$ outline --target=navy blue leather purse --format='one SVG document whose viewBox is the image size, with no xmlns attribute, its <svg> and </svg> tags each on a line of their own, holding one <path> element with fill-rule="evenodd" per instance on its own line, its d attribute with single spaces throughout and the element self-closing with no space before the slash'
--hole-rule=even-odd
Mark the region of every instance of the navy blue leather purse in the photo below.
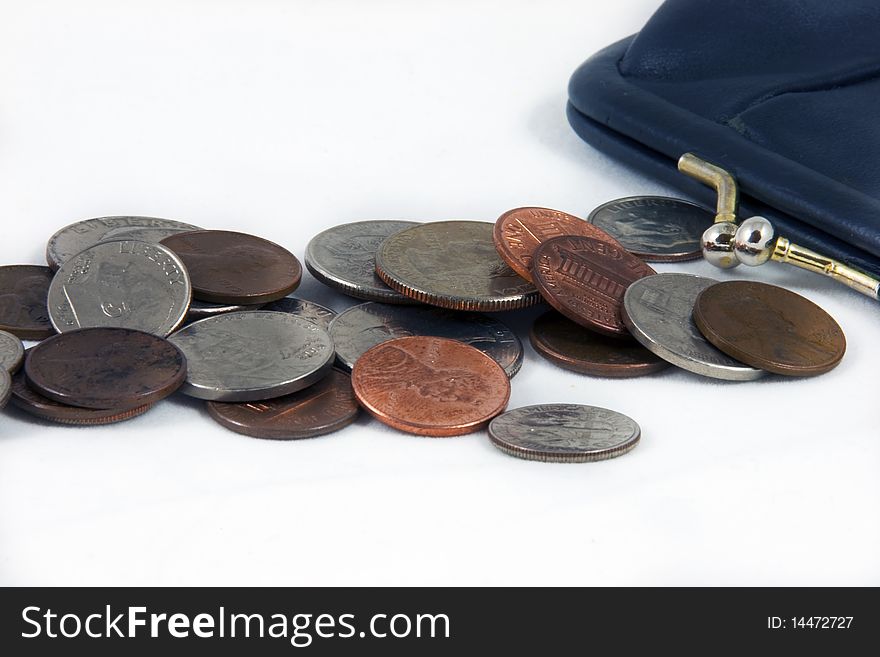
<svg viewBox="0 0 880 657">
<path fill-rule="evenodd" d="M 568 119 L 580 138 L 714 208 L 715 192 L 676 170 L 678 157 L 689 151 L 732 172 L 740 185 L 740 217 L 761 215 L 771 220 L 782 235 L 874 275 L 880 275 L 880 3 L 875 0 L 772 0 L 667 0 L 640 32 L 598 52 L 577 69 L 569 84 Z"/>
</svg>

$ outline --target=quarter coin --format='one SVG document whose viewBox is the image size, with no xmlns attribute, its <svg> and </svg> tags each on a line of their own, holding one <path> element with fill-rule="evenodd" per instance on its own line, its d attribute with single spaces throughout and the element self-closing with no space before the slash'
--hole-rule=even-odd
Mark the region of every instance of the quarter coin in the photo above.
<svg viewBox="0 0 880 657">
<path fill-rule="evenodd" d="M 11 374 L 18 370 L 23 360 L 25 351 L 21 340 L 17 337 L 5 331 L 0 331 L 0 369 L 5 369 Z"/>
<path fill-rule="evenodd" d="M 658 196 L 634 196 L 610 201 L 594 209 L 587 220 L 615 237 L 628 251 L 648 262 L 667 262 L 693 260 L 702 257 L 701 246 L 703 233 L 714 221 L 714 213 L 696 204 L 674 198 Z"/>
<path fill-rule="evenodd" d="M 692 318 L 695 301 L 700 293 L 718 282 L 712 279 L 681 273 L 664 273 L 646 277 L 632 283 L 624 295 L 623 320 L 633 337 L 646 348 L 661 358 L 683 369 L 708 377 L 736 381 L 745 381 L 758 379 L 766 374 L 763 370 L 751 367 L 729 356 L 716 348 L 703 337 Z"/>
<path fill-rule="evenodd" d="M 539 303 L 540 297 L 533 285 L 515 273 L 499 256 L 493 241 L 493 225 L 485 222 L 471 221 L 444 221 L 417 225 L 394 234 L 382 243 L 376 257 L 376 267 L 379 277 L 386 283 L 408 297 L 433 305 L 458 310 L 483 311 L 497 311 L 526 307 Z"/>
<path fill-rule="evenodd" d="M 5 369 L 0 369 L 0 408 L 5 407 L 11 397 L 12 387 L 12 378 L 9 372 Z"/>
<path fill-rule="evenodd" d="M 543 242 L 554 237 L 569 235 L 590 237 L 614 243 L 614 239 L 604 231 L 582 219 L 560 211 L 538 207 L 524 207 L 511 210 L 501 215 L 494 225 L 493 238 L 497 250 L 502 259 L 520 276 L 529 282 L 533 282 L 531 270 L 534 254 L 538 246 Z"/>
<path fill-rule="evenodd" d="M 434 336 L 454 339 L 471 345 L 493 358 L 511 378 L 520 370 L 523 358 L 523 349 L 520 340 L 512 330 L 496 319 L 479 313 L 466 313 L 428 306 L 398 306 L 369 302 L 352 307 L 341 313 L 330 325 L 330 333 L 335 345 L 338 360 L 350 371 L 361 355 L 373 346 L 394 338 L 409 336 Z"/>
<path fill-rule="evenodd" d="M 55 233 L 48 242 L 46 253 L 47 261 L 52 269 L 57 269 L 71 257 L 101 242 L 120 239 L 156 243 L 168 236 L 180 232 L 199 230 L 198 226 L 171 220 L 151 217 L 133 216 L 109 216 L 80 221 L 66 226 Z"/>
<path fill-rule="evenodd" d="M 331 369 L 334 356 L 333 344 L 328 333 L 312 322 L 292 314 L 259 310 L 224 314 L 196 321 L 168 337 L 187 356 L 188 374 L 181 391 L 193 397 L 209 400 L 235 402 L 271 399 L 292 393 L 307 387 L 322 379 Z"/>
<path fill-rule="evenodd" d="M 230 430 L 252 437 L 283 440 L 316 437 L 336 431 L 350 424 L 358 414 L 359 408 L 352 389 L 349 374 L 334 369 L 318 383 L 298 392 L 269 400 L 241 403 L 207 402 L 207 409 L 212 418 Z"/>
<path fill-rule="evenodd" d="M 332 310 L 314 302 L 294 297 L 286 297 L 266 305 L 262 308 L 267 311 L 284 312 L 293 314 L 313 322 L 324 330 L 329 330 L 330 323 L 336 317 L 336 313 Z"/>
<path fill-rule="evenodd" d="M 29 350 L 25 361 L 24 370 L 28 385 L 43 396 L 60 403 L 84 408 L 125 410 L 153 403 L 171 394 L 183 383 L 186 375 L 186 362 L 183 353 L 167 340 L 145 332 L 122 328 L 87 328 L 52 336 Z"/>
<path fill-rule="evenodd" d="M 530 332 L 530 342 L 540 355 L 563 368 L 587 375 L 616 378 L 629 378 L 653 373 L 668 367 L 668 363 L 636 343 L 608 337 L 585 328 L 554 311 L 549 311 L 535 320 Z"/>
<path fill-rule="evenodd" d="M 0 329 L 10 332 L 22 339 L 41 340 L 55 333 L 49 318 L 47 304 L 47 296 L 53 273 L 49 267 L 33 265 L 0 266 Z"/>
<path fill-rule="evenodd" d="M 180 259 L 167 248 L 158 244 L 125 240 L 99 243 L 68 259 L 56 273 L 50 285 L 48 295 L 49 317 L 56 330 L 60 332 L 93 327 L 119 327 L 144 331 L 162 336 L 167 335 L 183 322 L 191 301 L 190 281 L 186 269 Z"/>
<path fill-rule="evenodd" d="M 201 230 L 173 235 L 162 240 L 162 244 L 177 254 L 185 264 L 192 282 L 193 297 L 201 301 L 222 304 L 262 304 L 282 298 L 295 290 L 301 282 L 302 269 L 298 259 L 286 249 L 265 239 L 244 233 L 218 230 Z"/>
<path fill-rule="evenodd" d="M 514 409 L 495 418 L 489 425 L 489 436 L 494 445 L 509 455 L 529 460 L 552 462 L 587 462 L 608 459 L 627 453 L 638 444 L 641 434 L 639 425 L 630 418 L 618 412 L 598 407 L 574 404 L 543 404 Z"/>
<path fill-rule="evenodd" d="M 555 309 L 582 326 L 613 337 L 629 337 L 628 332 L 622 321 L 620 311 L 625 290 L 634 281 L 655 273 L 651 267 L 613 242 L 591 237 L 563 236 L 543 242 L 536 251 L 533 266 L 534 282 L 543 296 Z"/>
<path fill-rule="evenodd" d="M 393 220 L 371 220 L 344 224 L 333 227 L 318 234 L 308 243 L 305 253 L 305 266 L 318 281 L 343 293 L 356 298 L 387 303 L 412 304 L 417 302 L 387 286 L 377 274 L 375 262 L 378 248 L 385 239 L 403 229 L 418 225 L 418 222 Z"/>
<path fill-rule="evenodd" d="M 510 394 L 510 381 L 504 370 L 491 358 L 475 348 L 458 341 L 439 337 L 414 336 L 399 338 L 382 343 L 368 350 L 355 364 L 352 374 L 352 384 L 359 403 L 378 420 L 401 431 L 426 436 L 456 436 L 479 430 L 506 407 Z"/>
<path fill-rule="evenodd" d="M 697 297 L 693 315 L 696 325 L 708 341 L 730 356 L 750 365 L 777 374 L 791 376 L 811 376 L 828 372 L 842 360 L 846 347 L 846 341 L 842 330 L 835 320 L 816 304 L 802 296 L 780 287 L 752 281 L 727 281 L 706 288 Z"/>
</svg>

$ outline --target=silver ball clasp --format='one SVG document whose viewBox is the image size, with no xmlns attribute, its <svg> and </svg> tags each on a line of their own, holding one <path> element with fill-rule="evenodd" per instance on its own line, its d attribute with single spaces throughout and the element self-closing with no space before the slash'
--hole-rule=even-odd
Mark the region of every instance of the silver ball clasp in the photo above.
<svg viewBox="0 0 880 657">
<path fill-rule="evenodd" d="M 738 228 L 734 222 L 723 221 L 713 224 L 705 230 L 702 236 L 702 250 L 704 258 L 712 265 L 723 269 L 729 269 L 735 267 L 739 264 L 734 248 L 734 243 Z"/>
<path fill-rule="evenodd" d="M 771 223 L 765 217 L 755 216 L 743 221 L 736 231 L 734 238 L 735 255 L 738 261 L 748 266 L 757 266 L 765 263 L 771 258 L 775 240 L 775 232 Z"/>
</svg>

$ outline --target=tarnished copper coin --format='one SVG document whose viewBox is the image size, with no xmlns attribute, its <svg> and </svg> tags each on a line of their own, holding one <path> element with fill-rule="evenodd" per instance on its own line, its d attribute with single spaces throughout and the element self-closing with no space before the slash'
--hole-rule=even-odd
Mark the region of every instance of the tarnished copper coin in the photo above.
<svg viewBox="0 0 880 657">
<path fill-rule="evenodd" d="M 841 328 L 831 316 L 811 301 L 795 293 L 780 287 L 753 281 L 727 281 L 710 286 L 701 292 L 696 300 L 693 316 L 694 322 L 709 342 L 728 355 L 751 366 L 781 375 L 796 376 L 811 376 L 828 372 L 840 362 L 846 349 L 845 337 Z"/>
<path fill-rule="evenodd" d="M 249 234 L 218 230 L 202 230 L 176 234 L 162 240 L 161 244 L 175 252 L 183 261 L 190 275 L 194 298 L 206 302 L 222 304 L 263 304 L 285 297 L 299 286 L 302 275 L 302 268 L 299 261 L 292 253 L 275 243 Z"/>
<path fill-rule="evenodd" d="M 207 402 L 208 412 L 218 423 L 238 433 L 254 437 L 279 440 L 309 438 L 327 434 L 343 428 L 352 422 L 360 411 L 352 389 L 350 377 L 347 373 L 334 369 L 318 383 L 296 393 L 264 401 L 241 403 Z"/>
<path fill-rule="evenodd" d="M 556 210 L 538 207 L 523 207 L 511 210 L 501 215 L 494 225 L 493 238 L 497 250 L 502 259 L 518 274 L 528 281 L 533 282 L 531 270 L 534 254 L 540 244 L 549 239 L 562 236 L 587 236 L 617 244 L 617 240 L 600 228 L 578 217 Z"/>
<path fill-rule="evenodd" d="M 352 374 L 352 384 L 359 403 L 378 420 L 398 430 L 425 436 L 452 436 L 465 434 L 484 428 L 490 420 L 505 409 L 510 395 L 510 383 L 507 375 L 497 362 L 474 347 L 452 339 L 410 335 L 385 342 L 366 351 L 355 364 Z"/>
<path fill-rule="evenodd" d="M 27 385 L 25 376 L 23 371 L 19 371 L 12 379 L 12 394 L 11 401 L 12 405 L 33 416 L 46 420 L 69 425 L 103 425 L 118 422 L 139 416 L 151 408 L 154 404 L 148 404 L 125 410 L 82 408 L 59 403 L 45 397 L 37 392 Z"/>
<path fill-rule="evenodd" d="M 31 349 L 26 357 L 24 371 L 28 385 L 44 396 L 60 403 L 87 408 L 124 410 L 153 403 L 169 395 L 182 385 L 186 377 L 186 361 L 182 352 L 174 345 L 163 338 L 137 330 L 111 327 L 100 327 L 74 330 L 50 337 Z"/>
<path fill-rule="evenodd" d="M 614 337 L 630 337 L 620 313 L 625 291 L 633 281 L 655 273 L 651 267 L 619 246 L 616 241 L 582 236 L 562 236 L 543 242 L 536 251 L 533 262 L 534 283 L 545 299 L 557 310 L 577 323 L 590 329 Z"/>
<path fill-rule="evenodd" d="M 48 289 L 54 273 L 49 267 L 33 265 L 12 265 L 0 267 L 0 330 L 5 330 L 22 339 L 41 340 L 56 333 L 50 322 L 47 305 Z"/>
<path fill-rule="evenodd" d="M 589 330 L 554 311 L 550 311 L 537 318 L 530 331 L 530 342 L 538 353 L 559 366 L 579 373 L 612 378 L 629 378 L 653 373 L 668 367 L 668 363 L 637 343 L 608 337 Z"/>
</svg>

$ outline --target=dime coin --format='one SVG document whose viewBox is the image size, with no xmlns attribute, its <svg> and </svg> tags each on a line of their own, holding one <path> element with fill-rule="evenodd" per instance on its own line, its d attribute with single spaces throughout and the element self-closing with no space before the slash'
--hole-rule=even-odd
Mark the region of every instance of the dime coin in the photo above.
<svg viewBox="0 0 880 657">
<path fill-rule="evenodd" d="M 0 266 L 0 329 L 10 332 L 22 339 L 39 340 L 53 335 L 55 331 L 50 322 L 47 307 L 47 298 L 48 290 L 53 274 L 49 267 L 33 265 Z"/>
<path fill-rule="evenodd" d="M 727 281 L 708 287 L 699 294 L 695 303 L 693 317 L 697 326 L 707 340 L 730 356 L 750 365 L 776 374 L 792 376 L 812 376 L 827 372 L 835 367 L 843 357 L 846 347 L 843 331 L 834 319 L 810 300 L 783 288 L 763 283 L 747 281 Z"/>
<path fill-rule="evenodd" d="M 191 279 L 194 298 L 212 303 L 229 304 L 262 304 L 282 298 L 297 288 L 301 281 L 302 269 L 298 259 L 286 249 L 265 239 L 244 233 L 216 230 L 203 230 L 177 234 L 163 239 L 161 243 L 179 255 L 185 264 Z"/>
<path fill-rule="evenodd" d="M 386 238 L 403 229 L 418 225 L 417 221 L 373 220 L 338 225 L 316 235 L 307 245 L 305 255 L 305 264 L 310 273 L 319 281 L 348 295 L 356 298 L 387 303 L 412 304 L 416 302 L 386 285 L 377 275 L 375 263 L 377 250 Z"/>
<path fill-rule="evenodd" d="M 494 445 L 506 453 L 523 459 L 550 462 L 587 462 L 607 459 L 622 455 L 631 450 L 639 443 L 641 433 L 639 425 L 630 418 L 618 412 L 598 407 L 574 404 L 545 404 L 518 408 L 507 412 L 495 418 L 489 425 L 489 436 Z"/>
<path fill-rule="evenodd" d="M 27 385 L 25 376 L 23 371 L 19 371 L 12 379 L 12 394 L 11 401 L 14 406 L 31 415 L 46 420 L 69 425 L 101 425 L 113 423 L 139 416 L 151 408 L 154 404 L 148 404 L 125 410 L 81 408 L 59 403 L 41 395 Z"/>
<path fill-rule="evenodd" d="M 378 420 L 398 430 L 425 436 L 455 436 L 479 430 L 506 407 L 510 394 L 510 384 L 506 373 L 494 360 L 475 348 L 455 340 L 425 336 L 399 337 L 369 349 L 355 364 L 352 374 L 352 384 L 359 403 Z"/>
<path fill-rule="evenodd" d="M 183 383 L 186 375 L 186 361 L 183 354 L 169 341 L 149 333 L 123 328 L 87 328 L 52 336 L 29 350 L 24 367 L 27 384 L 43 396 L 60 403 L 84 408 L 125 410 L 153 403 L 171 394 Z"/>
<path fill-rule="evenodd" d="M 701 247 L 703 232 L 714 222 L 714 213 L 696 204 L 675 198 L 656 196 L 635 196 L 610 201 L 594 209 L 587 220 L 611 234 L 630 252 L 646 261 L 659 262 L 683 261 L 697 259 L 702 256 Z"/>
<path fill-rule="evenodd" d="M 530 332 L 530 341 L 539 354 L 561 367 L 580 373 L 603 377 L 622 378 L 635 377 L 656 372 L 668 367 L 668 363 L 636 343 L 608 337 L 589 330 L 554 311 L 549 311 L 535 321 Z"/>
<path fill-rule="evenodd" d="M 11 374 L 18 370 L 24 358 L 24 346 L 19 338 L 5 331 L 0 331 L 0 369 L 5 369 Z"/>
<path fill-rule="evenodd" d="M 12 390 L 12 378 L 9 372 L 5 369 L 0 369 L 0 408 L 4 408 L 10 398 Z"/>
<path fill-rule="evenodd" d="M 50 285 L 48 295 L 49 317 L 56 330 L 60 332 L 92 327 L 117 327 L 135 329 L 163 336 L 167 335 L 183 322 L 191 301 L 190 282 L 186 269 L 180 259 L 167 248 L 158 244 L 125 240 L 99 243 L 68 259 L 57 272 Z"/>
<path fill-rule="evenodd" d="M 532 283 L 531 267 L 534 254 L 538 246 L 543 242 L 554 237 L 569 235 L 592 237 L 614 243 L 614 239 L 604 231 L 582 219 L 560 211 L 537 207 L 524 207 L 511 210 L 501 215 L 494 225 L 493 237 L 496 248 L 502 259 L 519 275 Z"/>
<path fill-rule="evenodd" d="M 325 330 L 329 330 L 330 323 L 336 317 L 336 313 L 332 310 L 314 302 L 293 297 L 286 297 L 266 305 L 262 308 L 267 311 L 284 312 L 293 314 L 313 322 L 321 328 Z"/>
<path fill-rule="evenodd" d="M 111 216 L 84 220 L 69 225 L 56 232 L 49 240 L 46 253 L 47 261 L 52 269 L 57 269 L 71 257 L 101 242 L 121 239 L 156 243 L 168 236 L 180 232 L 199 230 L 198 226 L 161 218 L 134 216 Z"/>
<path fill-rule="evenodd" d="M 493 225 L 485 222 L 469 221 L 445 221 L 418 225 L 394 234 L 382 243 L 376 257 L 377 273 L 384 282 L 411 298 L 434 305 L 457 310 L 496 311 L 526 307 L 539 303 L 540 297 L 533 285 L 515 273 L 498 255 L 492 239 Z"/>
<path fill-rule="evenodd" d="M 255 310 L 261 309 L 264 304 L 253 304 L 249 305 L 241 304 L 217 304 L 192 299 L 186 318 L 189 322 L 216 315 L 232 312 Z"/>
<path fill-rule="evenodd" d="M 224 314 L 193 322 L 168 338 L 186 354 L 188 365 L 187 379 L 180 391 L 201 399 L 221 401 L 250 401 L 270 399 L 292 393 L 312 385 L 329 373 L 334 357 L 333 344 L 328 333 L 312 322 L 292 314 L 259 310 Z"/>
<path fill-rule="evenodd" d="M 318 383 L 298 392 L 269 400 L 241 403 L 207 402 L 208 412 L 218 423 L 238 433 L 258 438 L 277 439 L 295 439 L 315 437 L 336 431 L 350 424 L 360 411 L 352 389 L 349 374 L 334 369 Z"/>
<path fill-rule="evenodd" d="M 655 273 L 652 268 L 613 242 L 589 237 L 563 236 L 543 242 L 536 251 L 533 266 L 534 282 L 546 300 L 557 310 L 577 323 L 592 330 L 615 337 L 627 337 L 629 334 L 621 319 L 620 311 L 624 292 L 633 281 Z"/>
<path fill-rule="evenodd" d="M 692 317 L 694 305 L 699 293 L 718 282 L 712 279 L 681 273 L 662 273 L 640 279 L 631 284 L 624 296 L 623 320 L 633 337 L 646 348 L 665 360 L 681 368 L 704 376 L 735 381 L 745 381 L 757 379 L 767 374 L 762 370 L 754 368 L 730 357 L 717 349 L 704 338 L 694 323 Z"/>
<path fill-rule="evenodd" d="M 465 313 L 428 306 L 394 306 L 371 302 L 349 308 L 338 316 L 330 325 L 330 333 L 335 345 L 338 360 L 350 371 L 361 355 L 373 346 L 394 338 L 408 336 L 434 336 L 454 339 L 471 345 L 493 358 L 511 378 L 520 370 L 523 358 L 522 344 L 514 332 L 498 320 L 479 313 Z"/>
</svg>

